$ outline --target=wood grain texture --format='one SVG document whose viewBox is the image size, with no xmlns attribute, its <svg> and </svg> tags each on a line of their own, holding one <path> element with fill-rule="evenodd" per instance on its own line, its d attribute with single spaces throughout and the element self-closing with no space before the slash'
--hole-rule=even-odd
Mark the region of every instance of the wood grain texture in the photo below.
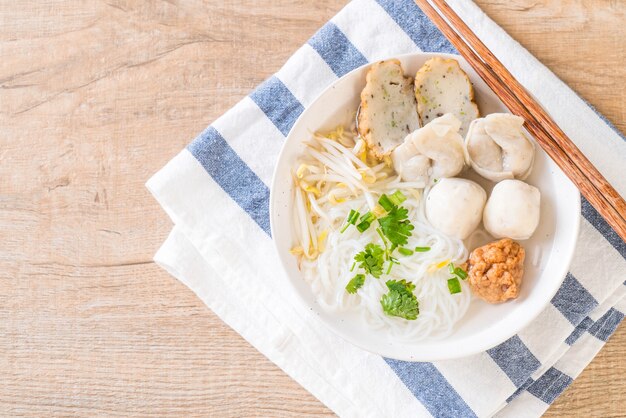
<svg viewBox="0 0 626 418">
<path fill-rule="evenodd" d="M 288 57 L 346 2 L 337 0 L 305 1 L 203 1 L 168 2 L 25 0 L 18 2 L 0 0 L 0 382 L 0 415 L 25 416 L 118 415 L 249 416 L 331 415 L 328 410 L 220 321 L 191 292 L 150 261 L 172 226 L 169 220 L 143 186 L 145 180 L 176 154 L 191 138 L 281 66 Z M 478 2 L 485 11 L 621 129 L 626 132 L 625 3 L 605 0 L 487 0 Z M 620 405 L 626 401 L 626 327 L 621 327 L 596 359 L 553 406 L 547 416 L 620 416 Z"/>
</svg>

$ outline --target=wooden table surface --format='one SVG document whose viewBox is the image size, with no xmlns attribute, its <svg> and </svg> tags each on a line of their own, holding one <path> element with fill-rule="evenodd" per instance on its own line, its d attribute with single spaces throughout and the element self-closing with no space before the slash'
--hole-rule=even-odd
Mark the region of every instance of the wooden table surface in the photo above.
<svg viewBox="0 0 626 418">
<path fill-rule="evenodd" d="M 144 182 L 212 121 L 282 65 L 285 60 L 346 2 L 339 0 L 304 0 L 140 2 L 126 1 L 0 0 L 0 382 L 0 416 L 105 415 L 249 416 L 327 415 L 331 412 L 219 320 L 189 290 L 150 261 L 173 225 L 144 187 Z M 626 132 L 626 3 L 616 0 L 479 0 L 486 12 L 622 130 Z M 626 401 L 626 327 L 622 326 L 590 366 L 548 411 L 548 416 L 619 416 Z"/>
</svg>

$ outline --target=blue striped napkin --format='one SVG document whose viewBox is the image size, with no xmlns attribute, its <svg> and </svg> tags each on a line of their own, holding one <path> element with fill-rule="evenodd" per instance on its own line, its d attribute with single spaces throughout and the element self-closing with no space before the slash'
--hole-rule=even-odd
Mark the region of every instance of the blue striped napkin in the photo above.
<svg viewBox="0 0 626 418">
<path fill-rule="evenodd" d="M 495 348 L 469 358 L 431 363 L 413 363 L 382 358 L 354 347 L 327 331 L 306 308 L 299 305 L 288 285 L 271 242 L 268 211 L 269 185 L 278 152 L 294 121 L 323 89 L 353 68 L 372 61 L 410 52 L 456 52 L 411 0 L 354 0 L 325 25 L 275 74 L 215 122 L 149 180 L 147 186 L 176 225 L 154 259 L 196 293 L 226 323 L 340 416 L 432 416 L 436 417 L 511 416 L 540 416 L 593 358 L 625 316 L 626 308 L 626 246 L 587 202 L 583 200 L 580 238 L 576 254 L 564 283 L 547 308 L 529 327 Z M 450 4 L 511 71 L 548 110 L 563 129 L 622 195 L 626 195 L 626 181 L 622 171 L 626 163 L 626 139 L 596 112 L 469 1 L 455 1 Z"/>
</svg>

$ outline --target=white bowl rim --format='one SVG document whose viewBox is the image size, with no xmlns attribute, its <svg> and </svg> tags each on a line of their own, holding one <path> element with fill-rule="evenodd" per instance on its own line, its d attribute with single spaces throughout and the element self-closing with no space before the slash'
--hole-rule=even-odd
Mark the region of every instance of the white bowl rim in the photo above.
<svg viewBox="0 0 626 418">
<path fill-rule="evenodd" d="M 564 257 L 559 270 L 558 278 L 553 279 L 552 285 L 547 293 L 543 303 L 530 306 L 525 317 L 518 322 L 518 326 L 491 336 L 482 332 L 473 335 L 474 345 L 458 346 L 455 352 L 447 351 L 443 352 L 436 349 L 430 349 L 425 352 L 419 352 L 419 358 L 413 355 L 406 356 L 384 351 L 375 351 L 356 340 L 346 333 L 316 315 L 311 315 L 328 330 L 350 343 L 362 349 L 371 353 L 398 360 L 416 362 L 449 360 L 466 357 L 486 351 L 504 342 L 518 333 L 531 323 L 548 305 L 561 286 L 568 272 L 578 240 L 581 218 L 581 199 L 579 190 L 573 187 L 577 196 L 574 200 L 578 203 L 570 209 L 575 212 L 575 221 L 571 227 L 570 237 L 566 240 L 567 245 L 563 250 Z M 466 62 L 462 56 L 455 54 L 431 52 L 415 52 L 392 56 L 367 63 L 352 70 L 337 79 L 323 90 L 304 110 L 295 121 L 282 146 L 277 159 L 271 182 L 269 207 L 270 223 L 270 230 L 274 247 L 280 261 L 281 268 L 301 305 L 309 307 L 308 303 L 292 284 L 293 278 L 287 269 L 285 257 L 292 254 L 285 254 L 281 251 L 275 238 L 277 235 L 275 230 L 276 198 L 276 190 L 279 162 L 283 159 L 289 142 L 295 140 L 291 137 L 294 129 L 306 116 L 308 109 L 312 107 L 339 83 L 344 79 L 379 61 L 391 59 L 410 59 L 417 56 L 433 57 L 435 56 L 455 59 L 461 62 Z M 430 342 L 436 344 L 438 340 Z"/>
</svg>

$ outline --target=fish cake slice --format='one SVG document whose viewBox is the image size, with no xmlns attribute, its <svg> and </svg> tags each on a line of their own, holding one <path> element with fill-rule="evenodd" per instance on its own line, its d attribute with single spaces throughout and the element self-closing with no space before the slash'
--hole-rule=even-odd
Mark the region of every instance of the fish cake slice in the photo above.
<svg viewBox="0 0 626 418">
<path fill-rule="evenodd" d="M 435 57 L 428 60 L 417 72 L 415 78 L 415 95 L 417 103 L 417 108 L 421 124 L 425 125 L 434 119 L 450 112 L 461 121 L 460 136 L 465 137 L 470 123 L 479 116 L 479 109 L 474 100 L 474 89 L 467 75 L 461 68 L 457 60 Z"/>
<path fill-rule="evenodd" d="M 377 158 L 381 158 L 389 154 L 397 145 L 401 144 L 407 135 L 420 127 L 413 87 L 412 78 L 404 75 L 400 61 L 392 59 L 373 64 L 366 76 L 366 85 L 361 93 L 361 104 L 358 119 L 358 128 L 360 136 L 367 142 L 369 148 Z"/>
</svg>

